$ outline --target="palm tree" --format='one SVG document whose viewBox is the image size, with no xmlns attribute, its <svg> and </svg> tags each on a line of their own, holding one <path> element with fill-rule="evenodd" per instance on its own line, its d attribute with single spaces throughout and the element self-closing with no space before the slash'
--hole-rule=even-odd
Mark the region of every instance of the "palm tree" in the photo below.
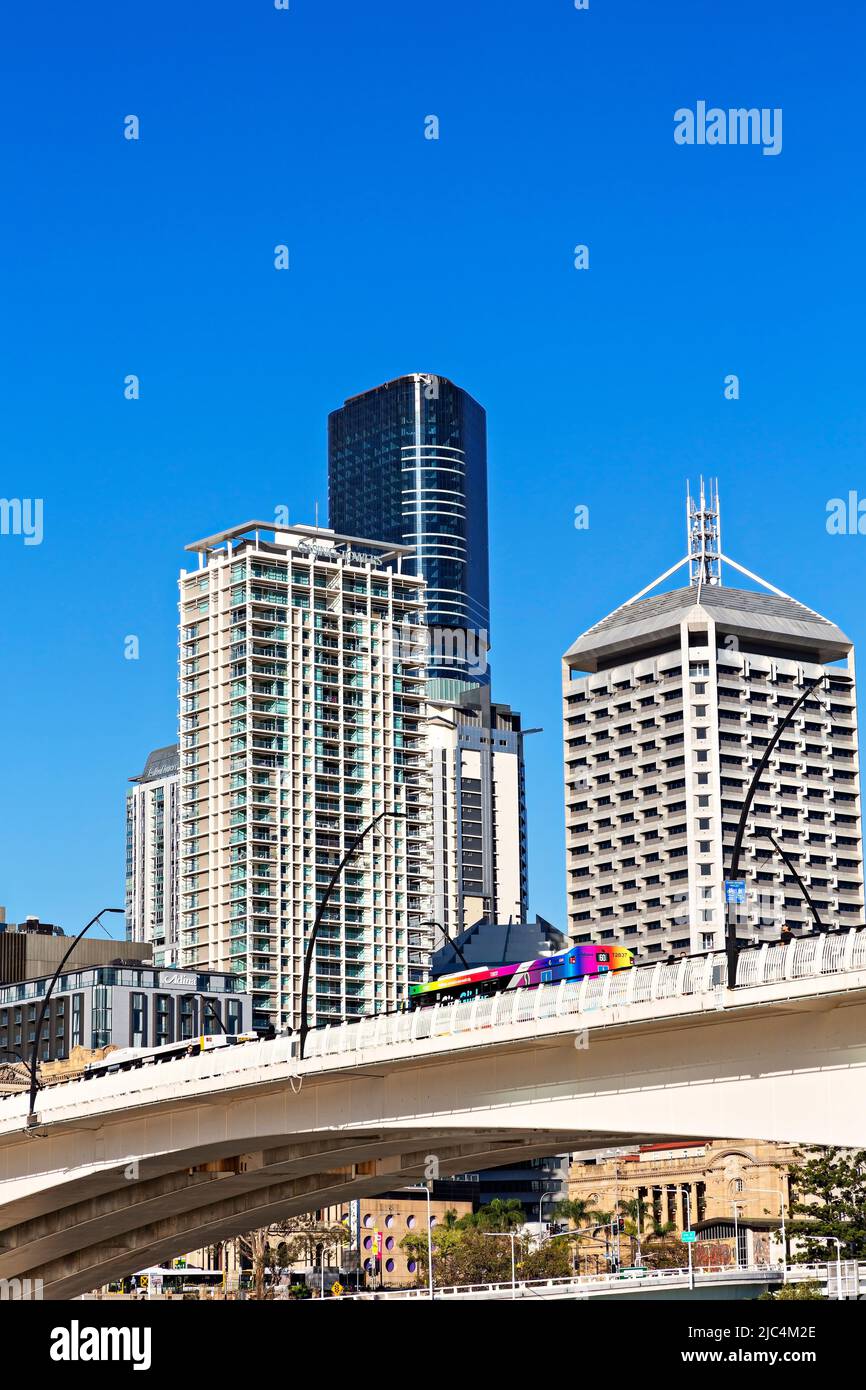
<svg viewBox="0 0 866 1390">
<path fill-rule="evenodd" d="M 640 1263 L 642 1258 L 641 1245 L 641 1233 L 647 1209 L 647 1205 L 644 1199 L 639 1196 L 631 1199 L 621 1199 L 618 1204 L 619 1211 L 625 1219 L 623 1229 L 630 1242 L 630 1257 L 633 1263 Z"/>
<path fill-rule="evenodd" d="M 516 1199 L 503 1200 L 495 1197 L 491 1202 L 483 1206 L 476 1212 L 466 1214 L 455 1223 L 462 1229 L 466 1230 L 470 1229 L 496 1231 L 504 1231 L 521 1226 L 525 1223 L 526 1217 L 522 1204 Z"/>
<path fill-rule="evenodd" d="M 556 1203 L 554 1207 L 555 1215 L 571 1220 L 577 1228 L 598 1220 L 599 1212 L 585 1199 L 568 1199 Z"/>
<path fill-rule="evenodd" d="M 597 1225 L 610 1220 L 610 1215 L 592 1207 L 587 1199 L 578 1198 L 562 1200 L 554 1205 L 554 1215 L 572 1222 L 576 1231 L 583 1233 L 592 1225 Z M 579 1248 L 577 1242 L 579 1237 L 575 1236 L 574 1241 L 576 1265 L 579 1269 Z"/>
</svg>

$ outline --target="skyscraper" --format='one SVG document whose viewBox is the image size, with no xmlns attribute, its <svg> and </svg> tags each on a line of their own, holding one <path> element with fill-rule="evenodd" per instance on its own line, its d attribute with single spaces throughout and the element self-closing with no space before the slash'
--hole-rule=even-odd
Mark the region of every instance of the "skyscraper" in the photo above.
<svg viewBox="0 0 866 1390">
<path fill-rule="evenodd" d="M 158 965 L 177 965 L 179 949 L 178 874 L 177 850 L 179 829 L 179 765 L 177 744 L 151 751 L 141 775 L 131 778 L 126 800 L 126 926 L 128 940 L 152 944 L 154 962 Z"/>
<path fill-rule="evenodd" d="M 491 702 L 489 687 L 480 687 L 465 693 L 459 704 L 429 703 L 426 727 L 431 756 L 433 861 L 434 865 L 433 916 L 452 937 L 483 919 L 489 922 L 526 922 L 528 910 L 528 875 L 523 740 L 520 715 L 504 705 Z"/>
<path fill-rule="evenodd" d="M 445 378 L 416 374 L 403 376 L 350 398 L 329 416 L 329 524 L 342 534 L 368 536 L 412 547 L 414 558 L 404 565 L 427 583 L 428 669 L 431 693 L 442 699 L 456 699 L 465 688 L 488 683 L 489 603 L 486 430 L 486 411 L 465 391 Z"/>
<path fill-rule="evenodd" d="M 403 572 L 405 547 L 345 537 L 324 529 L 252 521 L 190 545 L 200 567 L 180 576 L 181 942 L 186 966 L 230 970 L 253 996 L 254 1024 L 299 1024 L 302 968 L 307 940 L 331 876 L 356 837 L 381 810 L 398 813 L 371 832 L 345 867 L 324 910 L 309 989 L 312 1025 L 394 1009 L 412 981 L 426 978 L 432 934 L 422 923 L 429 918 L 429 770 L 421 734 L 425 695 L 424 579 Z"/>
<path fill-rule="evenodd" d="M 688 502 L 688 553 L 673 570 L 689 565 L 690 586 L 651 596 L 661 578 L 579 636 L 563 660 L 568 916 L 572 939 L 621 942 L 643 954 L 719 949 L 725 933 L 723 887 L 741 811 L 754 770 L 784 716 L 812 680 L 825 677 L 782 734 L 761 778 L 747 823 L 742 864 L 751 893 L 738 931 L 742 939 L 767 939 L 785 922 L 799 929 L 813 922 L 795 877 L 769 838 L 771 834 L 797 870 L 827 925 L 855 925 L 863 916 L 863 885 L 853 645 L 835 624 L 743 568 L 721 552 L 717 492 L 707 500 L 702 489 L 699 502 Z M 762 586 L 763 592 L 722 586 L 722 562 Z"/>
</svg>

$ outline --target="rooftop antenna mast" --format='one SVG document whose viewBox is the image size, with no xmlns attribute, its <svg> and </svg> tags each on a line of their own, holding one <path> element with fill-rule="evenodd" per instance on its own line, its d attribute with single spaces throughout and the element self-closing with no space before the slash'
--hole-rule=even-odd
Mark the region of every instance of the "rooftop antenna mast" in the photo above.
<svg viewBox="0 0 866 1390">
<path fill-rule="evenodd" d="M 699 500 L 693 499 L 687 483 L 687 540 L 690 584 L 698 588 L 700 601 L 700 590 L 703 585 L 718 586 L 722 585 L 721 560 L 720 512 L 717 480 L 709 479 L 709 492 L 705 491 L 704 478 L 700 477 Z"/>
</svg>

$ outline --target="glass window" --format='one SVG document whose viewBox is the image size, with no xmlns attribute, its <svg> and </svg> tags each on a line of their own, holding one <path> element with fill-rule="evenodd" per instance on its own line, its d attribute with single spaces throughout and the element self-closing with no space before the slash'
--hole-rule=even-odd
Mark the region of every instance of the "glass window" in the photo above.
<svg viewBox="0 0 866 1390">
<path fill-rule="evenodd" d="M 181 996 L 179 1003 L 179 1031 L 181 1040 L 191 1039 L 196 1034 L 196 1001 L 194 996 Z"/>
<path fill-rule="evenodd" d="M 155 1046 L 164 1045 L 173 1041 L 172 1016 L 172 1000 L 170 996 L 164 995 L 157 995 L 155 1001 Z"/>
<path fill-rule="evenodd" d="M 145 1047 L 147 1043 L 146 1016 L 146 995 L 142 992 L 132 992 L 130 996 L 130 1044 L 134 1047 Z"/>
<path fill-rule="evenodd" d="M 202 1034 L 211 1035 L 222 1032 L 221 1021 L 218 1002 L 216 1000 L 203 998 L 201 1002 L 202 1015 L 201 1026 Z"/>
<path fill-rule="evenodd" d="M 242 1032 L 242 1005 L 240 1000 L 234 999 L 228 999 L 226 1002 L 226 1028 L 228 1033 L 235 1034 Z"/>
<path fill-rule="evenodd" d="M 112 990 L 104 984 L 95 985 L 93 992 L 92 1043 L 93 1048 L 101 1048 L 106 1046 L 111 1042 L 112 1026 Z"/>
<path fill-rule="evenodd" d="M 84 996 L 79 993 L 72 995 L 71 1036 L 71 1047 L 83 1046 L 83 1008 Z"/>
</svg>

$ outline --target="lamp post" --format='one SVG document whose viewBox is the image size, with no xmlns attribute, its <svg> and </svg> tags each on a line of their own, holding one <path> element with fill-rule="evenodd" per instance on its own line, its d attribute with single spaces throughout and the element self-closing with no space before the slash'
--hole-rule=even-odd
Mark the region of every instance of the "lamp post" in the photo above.
<svg viewBox="0 0 866 1390">
<path fill-rule="evenodd" d="M 406 1187 L 398 1190 L 409 1192 L 424 1192 L 427 1202 L 427 1233 L 428 1255 L 428 1282 L 429 1300 L 434 1301 L 434 1270 L 433 1263 L 431 1194 L 429 1186 L 424 1185 Z"/>
<path fill-rule="evenodd" d="M 825 680 L 826 676 L 823 671 L 821 676 L 809 684 L 778 725 L 753 774 L 742 808 L 733 845 L 728 878 L 735 881 L 738 874 L 740 856 L 747 818 L 762 775 L 781 735 L 809 696 Z M 726 930 L 727 988 L 736 988 L 736 982 L 738 949 L 736 929 L 736 904 L 730 903 L 728 907 Z"/>
<path fill-rule="evenodd" d="M 301 1015 L 299 1045 L 299 1059 L 304 1057 L 306 1039 L 310 1029 L 308 1019 L 308 993 L 313 951 L 316 939 L 329 898 L 339 879 L 346 864 L 356 851 L 365 838 L 376 825 L 387 816 L 393 818 L 403 818 L 406 813 L 395 810 L 384 810 L 374 817 L 352 841 L 333 873 L 317 910 L 305 954 L 301 990 Z"/>
<path fill-rule="evenodd" d="M 787 1284 L 787 1249 L 784 1193 L 775 1189 L 767 1189 L 756 1187 L 749 1187 L 746 1191 L 772 1195 L 778 1198 L 780 1203 L 780 1214 L 782 1249 L 783 1284 Z"/>
<path fill-rule="evenodd" d="M 688 1252 L 689 1286 L 689 1290 L 694 1291 L 695 1286 L 694 1279 L 693 1256 L 693 1242 L 687 1242 Z M 692 1234 L 691 1201 L 690 1187 L 686 1186 L 682 1189 L 686 1202 L 687 1231 Z"/>
<path fill-rule="evenodd" d="M 9 1047 L 4 1049 L 0 1055 L 0 1060 L 6 1060 L 13 1058 L 23 1064 L 27 1069 L 29 1076 L 30 1070 L 30 1064 L 27 1059 L 21 1051 L 14 1047 Z M 41 1088 L 41 1083 L 36 1084 Z"/>
<path fill-rule="evenodd" d="M 804 898 L 815 921 L 817 929 L 822 932 L 826 930 L 819 915 L 817 908 L 802 879 L 793 861 L 778 842 L 773 834 L 767 831 L 765 836 L 772 844 L 787 868 L 794 878 Z"/>
<path fill-rule="evenodd" d="M 212 1000 L 202 999 L 201 1022 L 202 1027 L 200 1032 L 204 1033 L 204 1023 L 206 1018 L 210 1017 L 214 1019 L 220 1031 L 227 1036 L 227 1030 L 224 1025 L 220 1016 L 218 1009 Z M 199 997 L 195 993 L 189 992 L 181 996 L 182 1001 L 194 1001 Z"/>
<path fill-rule="evenodd" d="M 691 1205 L 691 1194 L 689 1185 L 683 1185 L 679 1189 L 675 1183 L 666 1185 L 653 1185 L 650 1190 L 666 1194 L 671 1191 L 676 1195 L 678 1191 L 685 1197 L 686 1207 L 686 1228 L 687 1232 L 692 1232 Z M 692 1242 L 686 1242 L 688 1255 L 689 1290 L 693 1291 L 695 1286 L 694 1277 Z M 676 1201 L 674 1207 L 674 1214 L 676 1217 Z"/>
<path fill-rule="evenodd" d="M 739 1247 L 738 1222 L 738 1209 L 741 1203 L 734 1201 L 732 1204 L 734 1223 L 734 1229 L 735 1251 L 736 1265 L 737 1269 L 741 1268 Z"/>
<path fill-rule="evenodd" d="M 542 1210 L 544 1201 L 557 1195 L 553 1192 L 548 1191 L 542 1193 L 539 1202 L 539 1241 L 542 1237 Z"/>
<path fill-rule="evenodd" d="M 841 1248 L 846 1242 L 841 1241 L 839 1238 L 826 1236 L 825 1237 L 808 1235 L 808 1239 L 818 1243 L 832 1243 L 836 1245 L 837 1286 L 837 1301 L 844 1301 L 844 1295 L 842 1289 L 841 1252 Z M 828 1271 L 828 1283 L 829 1281 L 829 1269 Z"/>
<path fill-rule="evenodd" d="M 75 948 L 89 929 L 106 913 L 125 914 L 125 908 L 106 907 L 102 909 L 82 928 L 66 950 L 50 981 L 46 990 L 36 1024 L 30 1064 L 30 1081 L 29 1106 L 26 1124 L 28 1129 L 33 1127 L 39 1122 L 35 1111 L 36 1094 L 38 1085 L 37 1076 L 38 1054 L 44 1020 L 53 990 L 67 962 Z"/>
<path fill-rule="evenodd" d="M 505 1236 L 509 1238 L 511 1242 L 512 1293 L 512 1300 L 516 1300 L 516 1270 L 515 1241 L 517 1238 L 516 1232 L 511 1231 L 507 1232 L 482 1232 L 483 1237 L 494 1238 Z"/>
</svg>

